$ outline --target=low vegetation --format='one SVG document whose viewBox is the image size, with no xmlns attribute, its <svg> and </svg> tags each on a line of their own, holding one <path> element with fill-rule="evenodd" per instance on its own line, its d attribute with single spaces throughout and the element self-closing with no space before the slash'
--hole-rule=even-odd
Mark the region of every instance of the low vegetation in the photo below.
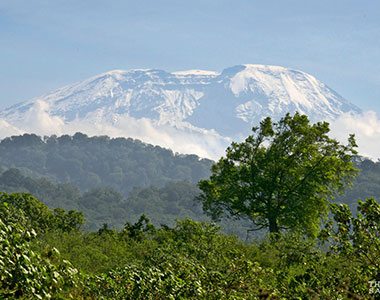
<svg viewBox="0 0 380 300">
<path fill-rule="evenodd" d="M 379 233 L 380 227 L 380 205 L 372 199 L 359 203 L 357 218 L 351 215 L 347 205 L 333 205 L 333 217 L 316 240 L 294 233 L 286 233 L 275 239 L 270 235 L 259 241 L 246 243 L 235 237 L 221 233 L 217 225 L 193 221 L 189 219 L 178 221 L 174 227 L 154 227 L 144 215 L 135 224 L 127 223 L 122 230 L 109 229 L 106 225 L 95 232 L 86 232 L 78 229 L 83 220 L 77 214 L 61 211 L 58 218 L 56 211 L 50 210 L 35 198 L 27 194 L 2 194 L 0 206 L 0 292 L 5 298 L 68 299 L 273 299 L 371 299 L 369 282 L 377 279 L 380 261 Z"/>
</svg>

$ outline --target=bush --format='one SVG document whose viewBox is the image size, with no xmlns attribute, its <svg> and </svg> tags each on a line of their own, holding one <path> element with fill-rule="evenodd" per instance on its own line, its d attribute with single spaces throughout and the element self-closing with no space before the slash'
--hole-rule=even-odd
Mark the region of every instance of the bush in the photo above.
<svg viewBox="0 0 380 300">
<path fill-rule="evenodd" d="M 38 253 L 31 250 L 30 243 L 36 236 L 36 230 L 27 227 L 27 220 L 22 211 L 4 202 L 0 204 L 0 294 L 7 298 L 24 298 L 49 299 L 56 296 L 67 294 L 76 284 L 76 275 L 78 272 L 69 262 L 60 259 L 58 250 L 53 248 L 47 253 L 47 257 L 43 257 Z"/>
</svg>

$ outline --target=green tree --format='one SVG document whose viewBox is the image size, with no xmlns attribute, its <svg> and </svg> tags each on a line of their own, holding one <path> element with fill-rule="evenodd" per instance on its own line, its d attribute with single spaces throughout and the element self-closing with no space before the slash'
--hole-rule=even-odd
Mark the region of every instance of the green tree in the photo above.
<svg viewBox="0 0 380 300">
<path fill-rule="evenodd" d="M 54 227 L 63 231 L 69 232 L 75 230 L 79 230 L 82 225 L 84 224 L 85 220 L 85 219 L 82 212 L 74 211 L 76 210 L 71 210 L 67 212 L 64 209 L 60 208 L 55 208 L 53 211 L 53 216 L 54 214 L 53 221 Z"/>
<path fill-rule="evenodd" d="M 225 156 L 212 166 L 212 176 L 207 180 L 201 180 L 198 184 L 203 193 L 198 197 L 203 204 L 203 209 L 216 219 L 220 218 L 223 214 L 237 218 L 247 218 L 253 223 L 253 229 L 269 228 L 270 233 L 279 233 L 282 229 L 291 230 L 299 230 L 314 237 L 319 230 L 321 218 L 327 215 L 329 200 L 339 191 L 343 191 L 344 187 L 350 183 L 357 171 L 352 161 L 356 145 L 354 136 L 350 135 L 347 145 L 343 145 L 328 136 L 329 126 L 327 122 L 310 123 L 307 116 L 296 113 L 293 117 L 289 113 L 277 123 L 273 123 L 270 117 L 263 120 L 258 127 L 253 128 L 253 134 L 247 137 L 245 141 L 241 143 L 234 142 L 227 148 Z"/>
<path fill-rule="evenodd" d="M 0 192 L 0 204 L 6 203 L 23 212 L 31 227 L 40 232 L 44 232 L 49 229 L 52 225 L 52 214 L 49 208 L 44 204 L 36 198 L 30 194 L 24 193 L 15 193 L 9 194 Z M 1 212 L 0 217 L 2 217 Z"/>
</svg>

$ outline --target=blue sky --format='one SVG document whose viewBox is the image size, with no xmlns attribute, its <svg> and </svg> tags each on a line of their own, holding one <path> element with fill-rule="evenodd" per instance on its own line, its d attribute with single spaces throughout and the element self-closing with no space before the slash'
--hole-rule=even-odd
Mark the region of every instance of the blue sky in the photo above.
<svg viewBox="0 0 380 300">
<path fill-rule="evenodd" d="M 219 71 L 227 67 L 244 63 L 281 65 L 305 71 L 317 77 L 346 98 L 364 109 L 380 112 L 380 1 L 370 0 L 320 0 L 316 1 L 276 0 L 257 1 L 251 0 L 195 0 L 189 1 L 167 0 L 114 1 L 40 0 L 33 1 L 1 0 L 0 5 L 0 108 L 43 94 L 62 86 L 112 69 L 155 68 L 170 71 L 199 68 Z"/>
</svg>

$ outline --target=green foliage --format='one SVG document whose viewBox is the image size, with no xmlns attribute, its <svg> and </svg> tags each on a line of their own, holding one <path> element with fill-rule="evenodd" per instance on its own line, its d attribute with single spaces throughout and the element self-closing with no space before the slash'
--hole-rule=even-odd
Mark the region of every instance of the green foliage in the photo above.
<svg viewBox="0 0 380 300">
<path fill-rule="evenodd" d="M 78 201 L 79 208 L 83 210 L 88 220 L 88 229 L 95 230 L 99 228 L 100 224 L 106 223 L 111 224 L 120 228 L 125 221 L 125 219 L 128 215 L 128 205 L 126 199 L 118 192 L 111 188 L 96 188 L 88 191 L 82 194 Z"/>
<path fill-rule="evenodd" d="M 330 241 L 330 251 L 324 251 L 314 239 L 309 239 L 305 235 L 292 232 L 250 243 L 245 243 L 235 237 L 222 234 L 218 226 L 205 222 L 198 222 L 188 219 L 177 222 L 174 227 L 163 226 L 159 228 L 154 227 L 144 215 L 134 224 L 127 222 L 125 228 L 119 231 L 104 225 L 96 232 L 85 232 L 74 229 L 63 231 L 54 222 L 60 225 L 67 214 L 58 210 L 51 212 L 53 229 L 35 228 L 41 234 L 37 237 L 22 209 L 30 209 L 28 205 L 17 207 L 4 201 L 0 205 L 0 292 L 6 298 L 103 299 L 349 299 L 372 299 L 369 288 L 369 281 L 376 280 L 379 267 L 379 226 L 380 206 L 374 199 L 359 203 L 359 213 L 357 217 L 353 217 L 347 206 L 334 205 L 335 226 L 330 225 L 323 233 Z M 17 195 L 9 195 L 10 199 L 17 199 Z M 36 226 L 44 223 L 33 222 Z"/>
<path fill-rule="evenodd" d="M 78 230 L 84 222 L 83 213 L 72 210 L 67 212 L 63 209 L 55 209 L 52 211 L 44 204 L 36 198 L 30 194 L 24 193 L 14 193 L 10 194 L 4 193 L 0 193 L 0 204 L 6 203 L 19 210 L 22 212 L 26 219 L 30 228 L 35 228 L 39 232 L 45 232 L 52 229 L 58 229 L 62 231 L 67 231 Z"/>
<path fill-rule="evenodd" d="M 324 232 L 324 238 L 329 240 L 331 244 L 331 250 L 335 253 L 339 253 L 352 263 L 356 262 L 360 271 L 357 271 L 369 280 L 380 280 L 380 205 L 374 198 L 369 198 L 364 201 L 359 201 L 357 217 L 353 216 L 347 204 L 333 204 L 332 208 L 335 224 L 332 222 L 328 223 Z"/>
<path fill-rule="evenodd" d="M 40 231 L 46 231 L 51 225 L 52 218 L 52 214 L 49 208 L 44 204 L 30 194 L 20 193 L 7 194 L 5 193 L 0 193 L 0 204 L 6 203 L 17 209 L 23 213 L 31 228 L 36 228 Z"/>
<path fill-rule="evenodd" d="M 250 299 L 374 299 L 379 295 L 371 294 L 370 282 L 380 281 L 380 204 L 373 199 L 359 202 L 356 216 L 347 205 L 332 204 L 332 218 L 316 240 L 305 234 L 313 235 L 326 208 L 326 200 L 349 181 L 356 170 L 351 162 L 355 144 L 352 137 L 346 147 L 327 137 L 328 127 L 326 123 L 309 124 L 304 116 L 287 117 L 274 125 L 267 118 L 244 143 L 233 143 L 226 154 L 213 168 L 213 174 L 209 180 L 202 181 L 201 186 L 213 196 L 206 200 L 225 199 L 231 202 L 210 202 L 210 212 L 218 217 L 226 211 L 238 217 L 245 217 L 261 225 L 270 225 L 264 214 L 270 211 L 263 203 L 278 208 L 277 221 L 278 228 L 298 229 L 264 237 L 260 240 L 245 242 L 234 236 L 223 234 L 215 224 L 187 219 L 174 221 L 175 217 L 207 220 L 201 213 L 201 205 L 192 200 L 200 191 L 190 182 L 170 182 L 167 178 L 181 177 L 193 180 L 203 171 L 203 164 L 194 156 L 180 156 L 130 140 L 101 137 L 89 138 L 84 135 L 41 138 L 31 135 L 7 139 L 0 143 L 3 162 L 12 157 L 23 170 L 8 168 L 0 176 L 0 187 L 5 191 L 20 190 L 37 194 L 51 209 L 28 193 L 0 194 L 0 298 L 46 299 Z M 356 163 L 363 171 L 355 182 L 366 187 L 366 195 L 376 195 L 380 163 L 363 160 Z M 82 192 L 69 183 L 61 184 L 46 178 L 37 178 L 36 174 L 58 174 L 61 167 L 65 172 L 57 179 L 73 180 L 75 172 L 87 177 L 80 180 L 81 188 L 111 181 L 117 185 L 105 188 L 95 187 Z M 118 192 L 114 189 L 125 184 L 126 168 L 132 168 L 143 187 L 127 188 Z M 60 202 L 66 209 L 81 208 L 86 216 L 90 215 L 92 232 L 82 230 L 83 214 L 77 211 L 58 208 Z M 138 166 L 153 150 L 155 162 L 150 161 L 149 171 L 143 170 Z M 111 153 L 119 165 L 113 165 L 111 160 L 97 161 L 92 167 L 90 162 Z M 365 192 L 358 186 L 345 196 Z M 272 195 L 262 203 L 258 200 L 262 195 Z M 129 178 L 127 183 L 136 184 L 137 179 Z M 126 225 L 120 229 L 114 228 L 115 224 Z M 179 167 L 172 159 L 182 161 Z M 117 151 L 130 151 L 129 156 Z M 163 166 L 169 166 L 162 176 Z M 14 158 L 12 151 L 20 156 Z"/>
<path fill-rule="evenodd" d="M 354 180 L 353 185 L 351 189 L 347 189 L 343 195 L 337 198 L 335 202 L 348 204 L 353 212 L 356 213 L 356 209 L 357 199 L 364 199 L 373 197 L 376 199 L 380 199 L 380 161 L 376 162 L 371 160 L 358 157 L 356 164 L 360 171 L 358 175 Z"/>
<path fill-rule="evenodd" d="M 112 228 L 122 228 L 126 220 L 136 222 L 141 214 L 147 215 L 155 226 L 162 224 L 173 226 L 176 219 L 189 218 L 201 221 L 209 220 L 202 211 L 202 205 L 192 200 L 201 192 L 193 183 L 184 181 L 177 181 L 177 178 L 188 178 L 197 179 L 200 174 L 209 175 L 210 161 L 204 160 L 200 161 L 196 156 L 184 156 L 174 155 L 157 147 L 138 154 L 138 156 L 151 155 L 151 150 L 158 155 L 163 155 L 160 169 L 170 175 L 164 177 L 166 182 L 163 186 L 155 186 L 141 187 L 146 180 L 146 176 L 141 177 L 140 183 L 134 176 L 133 181 L 123 182 L 123 178 L 130 172 L 136 171 L 136 165 L 133 160 L 133 151 L 138 151 L 144 144 L 135 141 L 122 139 L 92 138 L 78 134 L 74 137 L 66 136 L 59 138 L 53 136 L 42 140 L 34 135 L 25 135 L 4 140 L 0 145 L 1 160 L 7 167 L 16 166 L 20 168 L 1 168 L 2 172 L 0 176 L 0 190 L 7 192 L 22 192 L 31 193 L 51 208 L 61 207 L 67 210 L 82 211 L 87 221 L 83 228 L 94 231 L 106 223 Z M 354 213 L 356 209 L 356 199 L 363 197 L 380 197 L 380 163 L 357 158 L 357 166 L 362 170 L 354 183 L 354 187 L 336 200 L 349 204 Z M 69 159 L 72 149 L 75 153 L 78 167 L 85 176 L 92 173 L 101 179 L 100 185 L 113 183 L 113 187 L 97 187 L 81 191 L 74 184 L 80 183 L 76 179 L 71 183 L 58 183 L 55 179 L 71 180 L 72 175 L 68 174 L 64 160 L 61 165 L 57 159 L 57 167 L 52 174 L 46 167 L 45 156 L 45 150 L 49 153 L 60 153 Z M 119 161 L 121 165 L 113 167 L 114 172 L 101 175 L 97 170 L 94 174 L 94 166 L 101 163 L 104 171 L 111 169 L 104 164 L 108 161 L 102 158 L 93 165 L 89 161 L 107 154 L 114 155 L 122 149 L 131 151 L 127 164 Z M 248 220 L 224 219 L 221 223 L 222 227 L 225 232 L 236 234 L 244 238 L 252 223 Z M 119 187 L 128 185 L 128 192 L 124 193 Z M 117 154 L 120 159 L 128 153 Z M 103 179 L 108 176 L 112 176 L 109 181 Z M 174 177 L 176 181 L 166 181 Z M 95 144 L 94 148 L 90 147 L 91 142 Z M 78 153 L 78 147 L 84 151 Z M 139 187 L 132 187 L 133 182 Z M 126 172 L 126 168 L 134 169 Z M 161 176 L 158 169 L 157 176 Z M 41 177 L 42 174 L 50 177 Z M 254 233 L 249 236 L 258 236 Z M 114 150 L 115 154 L 109 154 Z M 61 176 L 57 177 L 54 172 Z M 61 175 L 60 170 L 65 174 Z M 16 157 L 16 153 L 21 154 Z"/>
<path fill-rule="evenodd" d="M 154 232 L 155 231 L 155 227 L 151 224 L 149 219 L 144 215 L 141 215 L 138 221 L 134 224 L 127 222 L 122 233 L 123 234 L 127 236 L 128 238 L 136 240 L 142 240 L 145 234 Z"/>
<path fill-rule="evenodd" d="M 139 244 L 146 245 L 147 241 L 155 247 L 147 251 L 137 260 L 123 268 L 118 268 L 102 274 L 89 276 L 85 284 L 85 294 L 98 299 L 236 299 L 241 299 L 270 296 L 276 293 L 275 289 L 270 287 L 268 280 L 273 273 L 269 270 L 264 270 L 255 262 L 249 260 L 243 253 L 244 245 L 235 238 L 223 236 L 215 225 L 185 220 L 180 222 L 173 228 L 165 227 L 143 235 L 138 239 L 130 236 L 130 251 L 140 251 Z M 135 226 L 140 228 L 139 232 L 144 232 L 143 227 L 136 222 Z"/>
<path fill-rule="evenodd" d="M 200 191 L 193 183 L 183 182 L 170 182 L 161 187 L 136 188 L 132 190 L 127 199 L 128 206 L 129 210 L 128 214 L 128 218 L 132 220 L 137 220 L 136 216 L 140 216 L 142 214 L 147 214 L 155 225 L 165 224 L 171 226 L 175 224 L 175 219 L 180 218 L 190 218 L 198 220 L 206 220 L 206 217 L 203 213 L 201 205 L 194 200 Z"/>
<path fill-rule="evenodd" d="M 67 210 L 83 211 L 86 221 L 84 229 L 95 231 L 105 223 L 112 228 L 122 229 L 127 219 L 135 223 L 142 214 L 148 215 L 154 225 L 158 226 L 162 224 L 173 226 L 176 219 L 189 218 L 205 222 L 208 218 L 203 212 L 201 204 L 194 200 L 200 191 L 195 184 L 183 181 L 166 183 L 163 187 L 134 188 L 126 197 L 109 187 L 97 188 L 81 193 L 78 188 L 69 183 L 59 184 L 45 178 L 33 178 L 16 169 L 9 169 L 0 174 L 0 190 L 8 192 L 22 192 L 31 193 L 51 208 L 61 207 Z M 241 222 L 233 222 L 225 219 L 221 224 L 224 231 L 244 237 L 249 224 Z"/>
<path fill-rule="evenodd" d="M 194 155 L 176 155 L 172 151 L 143 143 L 137 140 L 118 138 L 112 139 L 106 136 L 96 137 L 89 137 L 81 133 L 77 133 L 73 136 L 64 135 L 60 137 L 54 136 L 41 138 L 32 134 L 27 134 L 6 138 L 0 142 L 0 165 L 9 168 L 13 167 L 22 168 L 35 175 L 48 177 L 57 181 L 74 183 L 83 191 L 102 186 L 108 186 L 113 188 L 125 195 L 129 193 L 133 187 L 161 186 L 170 181 L 184 180 L 195 183 L 200 179 L 208 176 L 211 164 L 210 160 L 200 158 Z"/>
<path fill-rule="evenodd" d="M 46 178 L 37 177 L 33 174 L 27 174 L 26 170 L 21 171 L 20 169 L 11 168 L 1 173 L 0 178 L 0 190 L 6 192 L 24 192 L 32 194 L 43 201 L 47 205 L 52 208 L 59 207 L 70 209 L 79 209 L 78 204 L 81 194 L 78 188 L 68 183 L 64 183 L 60 184 Z"/>
<path fill-rule="evenodd" d="M 122 228 L 126 219 L 136 221 L 141 214 L 149 215 L 155 225 L 162 224 L 173 225 L 176 218 L 189 217 L 200 219 L 205 219 L 200 205 L 192 200 L 199 192 L 195 184 L 199 179 L 208 177 L 212 161 L 192 155 L 180 155 L 159 147 L 146 144 L 136 140 L 120 138 L 113 139 L 106 137 L 88 137 L 83 134 L 78 133 L 73 136 L 66 135 L 61 137 L 54 136 L 41 138 L 33 134 L 6 138 L 0 142 L 0 165 L 4 167 L 0 176 L 0 190 L 7 192 L 25 192 L 33 194 L 51 208 L 61 207 L 65 209 L 82 211 L 87 221 L 85 227 L 90 230 L 96 230 L 104 223 L 117 228 Z"/>
<path fill-rule="evenodd" d="M 289 233 L 280 236 L 276 239 L 265 240 L 260 244 L 256 254 L 259 263 L 265 268 L 271 268 L 275 273 L 275 277 L 274 284 L 283 298 L 284 299 L 371 299 L 368 288 L 368 281 L 366 277 L 358 273 L 357 264 L 346 259 L 343 255 L 336 253 L 327 253 L 317 246 L 315 240 L 311 240 L 297 233 Z"/>
<path fill-rule="evenodd" d="M 0 205 L 1 216 L 0 221 L 0 295 L 5 298 L 44 299 L 56 298 L 65 294 L 69 296 L 68 291 L 76 285 L 76 278 L 77 270 L 72 267 L 70 263 L 59 258 L 59 252 L 53 247 L 48 253 L 48 257 L 44 257 L 30 249 L 30 241 L 36 237 L 36 232 L 29 228 L 28 221 L 24 216 L 22 210 L 3 202 Z"/>
<path fill-rule="evenodd" d="M 270 232 L 277 233 L 282 229 L 299 230 L 312 236 L 316 235 L 319 229 L 321 219 L 327 215 L 328 209 L 328 199 L 332 198 L 337 191 L 341 191 L 357 172 L 352 162 L 356 144 L 353 136 L 349 137 L 348 145 L 344 146 L 328 136 L 329 128 L 327 122 L 310 124 L 307 116 L 296 113 L 293 117 L 288 114 L 277 123 L 273 124 L 270 118 L 263 120 L 258 128 L 253 128 L 253 133 L 242 143 L 233 143 L 227 148 L 226 155 L 213 165 L 210 179 L 200 181 L 199 186 L 203 193 L 199 198 L 202 202 L 204 208 L 216 219 L 227 212 L 232 217 L 249 219 L 255 228 L 269 228 Z"/>
<path fill-rule="evenodd" d="M 83 225 L 85 221 L 84 217 L 82 213 L 77 211 L 71 210 L 67 212 L 63 209 L 59 208 L 55 208 L 53 211 L 53 218 L 52 222 L 53 226 L 52 227 L 60 230 L 66 232 L 70 232 L 74 230 L 79 230 L 82 225 Z"/>
<path fill-rule="evenodd" d="M 275 295 L 275 291 L 267 291 L 266 285 L 259 278 L 266 273 L 256 264 L 245 261 L 236 260 L 229 266 L 229 274 L 223 274 L 216 271 L 212 272 L 206 269 L 196 261 L 185 257 L 169 255 L 161 263 L 147 267 L 141 266 L 129 266 L 125 268 L 112 271 L 102 275 L 93 277 L 89 279 L 86 287 L 86 294 L 97 299 L 226 299 L 269 298 L 270 295 Z"/>
</svg>

